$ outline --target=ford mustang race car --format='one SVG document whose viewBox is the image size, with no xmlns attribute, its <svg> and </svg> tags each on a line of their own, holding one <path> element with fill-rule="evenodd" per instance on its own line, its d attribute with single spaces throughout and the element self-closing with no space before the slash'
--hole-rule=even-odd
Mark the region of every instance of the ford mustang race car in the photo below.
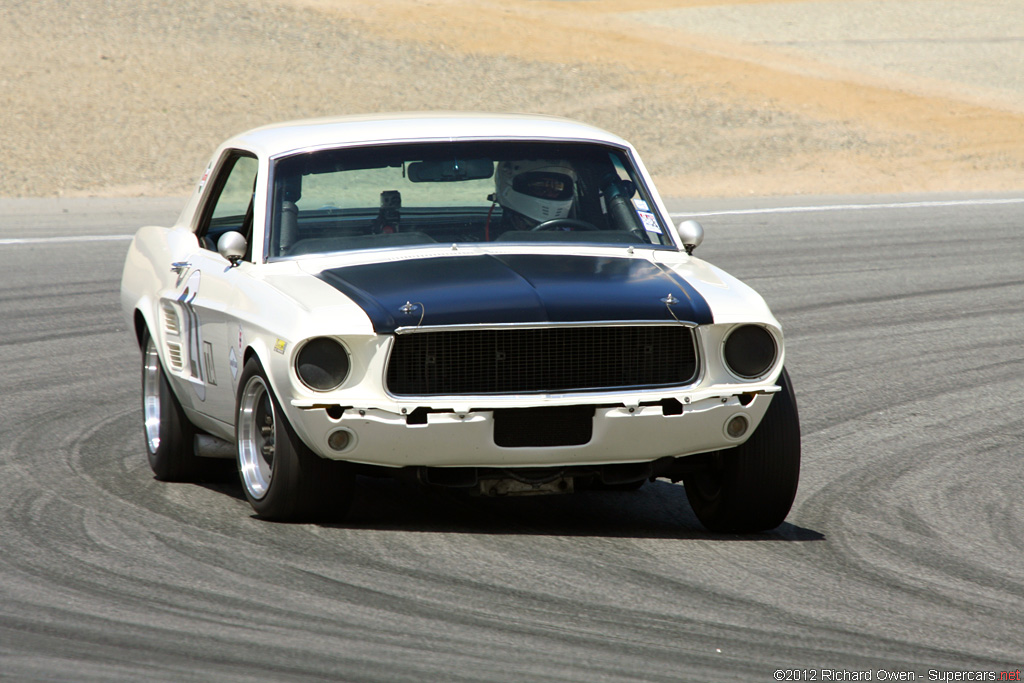
<svg viewBox="0 0 1024 683">
<path fill-rule="evenodd" d="M 244 494 L 259 517 L 276 520 L 336 519 L 348 510 L 359 475 L 394 475 L 483 495 L 515 495 L 632 488 L 657 478 L 681 482 L 699 522 L 714 531 L 749 532 L 778 527 L 790 510 L 800 474 L 800 436 L 796 401 L 784 364 L 783 332 L 761 297 L 736 279 L 692 255 L 704 233 L 695 221 L 672 222 L 635 149 L 617 136 L 587 125 L 555 117 L 439 113 L 342 117 L 271 125 L 231 138 L 217 150 L 175 226 L 140 228 L 127 253 L 121 288 L 122 308 L 142 352 L 142 406 L 149 462 L 158 480 L 201 479 L 218 457 L 236 459 Z"/>
</svg>

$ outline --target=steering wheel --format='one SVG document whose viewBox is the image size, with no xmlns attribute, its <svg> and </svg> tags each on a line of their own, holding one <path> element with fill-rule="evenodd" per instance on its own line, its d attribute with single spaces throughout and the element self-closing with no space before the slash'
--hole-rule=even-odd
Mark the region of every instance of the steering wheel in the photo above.
<svg viewBox="0 0 1024 683">
<path fill-rule="evenodd" d="M 557 218 L 540 223 L 531 229 L 537 231 L 557 229 L 560 227 L 567 227 L 573 230 L 578 229 L 595 231 L 599 229 L 591 223 L 583 220 L 564 218 Z"/>
</svg>

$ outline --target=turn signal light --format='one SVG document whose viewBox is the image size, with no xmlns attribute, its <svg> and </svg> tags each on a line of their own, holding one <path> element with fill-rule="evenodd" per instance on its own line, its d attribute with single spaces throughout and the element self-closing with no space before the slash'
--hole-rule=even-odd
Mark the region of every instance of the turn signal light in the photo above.
<svg viewBox="0 0 1024 683">
<path fill-rule="evenodd" d="M 749 422 L 746 416 L 742 415 L 735 415 L 726 422 L 726 433 L 731 438 L 740 438 L 746 433 L 749 426 Z"/>
</svg>

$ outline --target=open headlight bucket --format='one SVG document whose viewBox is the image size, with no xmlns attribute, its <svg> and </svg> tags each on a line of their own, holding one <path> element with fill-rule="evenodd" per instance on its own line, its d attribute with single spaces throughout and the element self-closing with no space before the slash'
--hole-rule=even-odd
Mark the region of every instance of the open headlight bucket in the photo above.
<svg viewBox="0 0 1024 683">
<path fill-rule="evenodd" d="M 351 365 L 348 351 L 338 340 L 328 337 L 317 337 L 305 341 L 295 355 L 295 372 L 300 381 L 306 386 L 314 391 L 325 392 L 339 388 L 348 376 Z"/>
<path fill-rule="evenodd" d="M 774 337 L 768 329 L 759 325 L 740 325 L 731 330 L 723 342 L 722 353 L 726 368 L 737 377 L 744 380 L 756 380 L 773 368 L 778 356 L 778 346 Z"/>
</svg>

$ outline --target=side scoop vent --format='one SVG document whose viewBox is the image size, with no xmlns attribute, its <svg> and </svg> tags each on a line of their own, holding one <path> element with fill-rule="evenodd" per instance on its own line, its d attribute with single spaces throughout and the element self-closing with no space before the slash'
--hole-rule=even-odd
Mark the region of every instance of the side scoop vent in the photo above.
<svg viewBox="0 0 1024 683">
<path fill-rule="evenodd" d="M 168 301 L 164 301 L 162 305 L 164 328 L 167 334 L 176 336 L 180 335 L 180 323 L 176 308 L 172 302 Z"/>
<path fill-rule="evenodd" d="M 177 372 L 182 372 L 184 365 L 183 360 L 182 347 L 180 343 L 174 342 L 167 342 L 168 358 L 172 371 Z"/>
</svg>

